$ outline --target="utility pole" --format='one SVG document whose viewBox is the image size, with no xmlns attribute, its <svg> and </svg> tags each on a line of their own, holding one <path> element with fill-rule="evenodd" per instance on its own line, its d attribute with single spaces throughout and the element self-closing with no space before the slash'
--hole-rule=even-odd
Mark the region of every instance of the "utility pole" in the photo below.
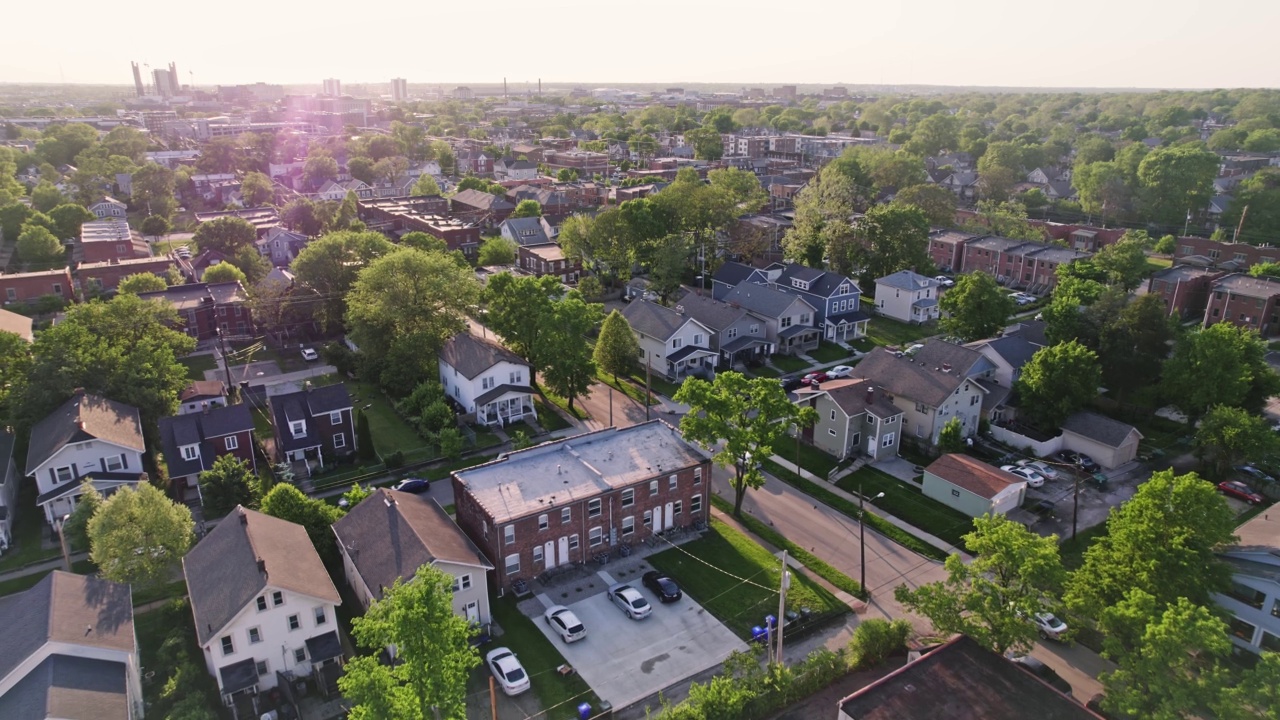
<svg viewBox="0 0 1280 720">
<path fill-rule="evenodd" d="M 776 661 L 780 666 L 783 662 L 783 627 L 785 619 L 785 604 L 787 592 L 790 584 L 790 574 L 787 568 L 787 561 L 788 555 L 785 548 L 782 553 L 782 570 L 780 584 L 780 591 L 779 608 L 777 618 L 777 642 Z"/>
<path fill-rule="evenodd" d="M 65 571 L 69 573 L 72 572 L 72 565 L 69 551 L 69 547 L 65 533 L 65 524 L 70 520 L 70 513 L 62 517 L 57 529 L 65 566 Z"/>
<path fill-rule="evenodd" d="M 865 593 L 870 597 L 870 592 L 866 585 L 865 530 L 865 497 L 861 483 L 859 485 L 859 534 L 860 556 L 860 583 Z M 874 497 L 873 500 L 883 497 L 885 493 L 881 492 Z"/>
<path fill-rule="evenodd" d="M 492 673 L 489 678 L 489 688 L 491 703 L 491 712 L 492 720 L 497 720 L 497 710 L 496 703 L 495 682 Z"/>
<path fill-rule="evenodd" d="M 1233 243 L 1237 241 L 1247 214 L 1249 207 L 1247 204 L 1243 209 L 1241 216 L 1234 234 L 1232 240 Z"/>
<path fill-rule="evenodd" d="M 646 422 L 650 420 L 650 406 L 652 401 L 652 397 L 650 389 L 650 384 L 651 366 L 646 358 L 645 366 L 646 370 L 646 379 L 645 383 L 646 399 L 646 403 L 645 407 L 646 411 Z"/>
<path fill-rule="evenodd" d="M 614 425 L 613 416 L 613 387 L 607 385 L 609 392 L 609 424 L 611 427 Z"/>
<path fill-rule="evenodd" d="M 1071 539 L 1074 540 L 1076 536 L 1077 529 L 1078 507 L 1078 502 L 1080 479 L 1073 474 L 1073 509 L 1072 532 Z"/>
<path fill-rule="evenodd" d="M 221 358 L 223 366 L 228 395 L 234 394 L 235 388 L 232 382 L 227 359 L 227 354 L 226 350 L 225 337 L 221 329 L 217 329 L 217 334 L 219 341 Z"/>
</svg>

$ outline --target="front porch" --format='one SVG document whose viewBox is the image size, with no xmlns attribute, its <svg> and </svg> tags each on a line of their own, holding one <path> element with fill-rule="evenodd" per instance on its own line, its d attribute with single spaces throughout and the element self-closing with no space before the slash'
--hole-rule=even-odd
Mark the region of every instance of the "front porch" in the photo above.
<svg viewBox="0 0 1280 720">
<path fill-rule="evenodd" d="M 291 472 L 298 478 L 307 478 L 316 472 L 323 471 L 325 466 L 321 446 L 317 445 L 309 447 L 286 451 L 282 459 L 283 463 L 289 466 Z"/>
<path fill-rule="evenodd" d="M 720 357 L 724 366 L 731 369 L 740 369 L 757 367 L 765 363 L 770 355 L 775 352 L 775 345 L 761 338 L 749 337 L 740 337 L 720 347 Z"/>
<path fill-rule="evenodd" d="M 523 392 L 507 392 L 495 399 L 482 397 L 477 399 L 476 421 L 483 425 L 505 427 L 514 422 L 530 419 L 536 422 L 537 414 L 531 393 Z"/>
<path fill-rule="evenodd" d="M 815 349 L 819 346 L 821 338 L 817 328 L 804 326 L 793 326 L 778 332 L 778 352 L 794 355 Z"/>
<path fill-rule="evenodd" d="M 827 317 L 824 322 L 824 338 L 833 341 L 845 341 L 858 339 L 866 336 L 870 318 L 860 311 L 855 311 Z"/>
<path fill-rule="evenodd" d="M 714 374 L 718 361 L 718 353 L 705 348 L 686 346 L 672 353 L 667 356 L 667 368 L 665 374 L 669 380 L 678 381 L 691 375 L 708 378 Z"/>
</svg>

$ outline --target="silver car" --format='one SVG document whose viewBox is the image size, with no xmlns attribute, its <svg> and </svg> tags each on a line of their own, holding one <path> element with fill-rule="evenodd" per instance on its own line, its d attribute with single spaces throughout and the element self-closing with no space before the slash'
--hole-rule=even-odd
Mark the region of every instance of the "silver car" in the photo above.
<svg viewBox="0 0 1280 720">
<path fill-rule="evenodd" d="M 652 610 L 651 606 L 639 591 L 627 584 L 615 584 L 607 589 L 607 597 L 625 613 L 629 619 L 640 620 L 649 616 Z"/>
<path fill-rule="evenodd" d="M 584 625 L 570 609 L 561 605 L 553 605 L 544 614 L 544 618 L 548 625 L 568 644 L 585 638 L 587 633 Z"/>
</svg>

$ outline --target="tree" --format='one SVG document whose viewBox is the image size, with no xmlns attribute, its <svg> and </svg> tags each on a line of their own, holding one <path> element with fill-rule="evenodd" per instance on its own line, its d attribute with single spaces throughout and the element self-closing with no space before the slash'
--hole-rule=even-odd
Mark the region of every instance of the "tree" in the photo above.
<svg viewBox="0 0 1280 720">
<path fill-rule="evenodd" d="M 681 289 L 690 258 L 694 250 L 689 238 L 679 234 L 672 234 L 663 239 L 657 246 L 649 272 L 650 288 L 660 296 L 662 302 L 666 302 Z"/>
<path fill-rule="evenodd" d="M 48 181 L 42 180 L 33 188 L 31 195 L 31 201 L 32 205 L 37 211 L 44 212 L 48 212 L 58 205 L 64 202 L 64 197 L 57 187 Z"/>
<path fill-rule="evenodd" d="M 274 200 L 274 188 L 271 178 L 261 172 L 248 172 L 242 180 L 241 193 L 246 207 L 255 207 L 269 203 Z"/>
<path fill-rule="evenodd" d="M 1057 428 L 1072 414 L 1083 407 L 1097 395 L 1101 379 L 1101 371 L 1096 353 L 1074 340 L 1040 349 L 1025 365 L 1014 386 L 1019 398 L 1019 405 L 1046 430 Z"/>
<path fill-rule="evenodd" d="M 18 202 L 12 202 L 0 207 L 0 233 L 6 238 L 16 238 L 21 231 L 22 226 L 34 212 L 30 207 Z"/>
<path fill-rule="evenodd" d="M 939 323 L 942 330 L 967 342 L 993 337 L 1006 326 L 1015 306 L 1011 298 L 1005 293 L 991 276 L 980 270 L 958 276 L 954 287 L 943 294 L 939 301 L 940 309 L 944 314 Z"/>
<path fill-rule="evenodd" d="M 48 212 L 48 216 L 53 222 L 55 226 L 55 233 L 60 239 L 79 238 L 83 223 L 96 219 L 94 215 L 82 205 L 71 203 L 65 203 L 57 206 Z"/>
<path fill-rule="evenodd" d="M 616 384 L 619 376 L 628 376 L 635 370 L 639 355 L 639 345 L 627 319 L 616 308 L 604 320 L 596 342 L 593 358 L 596 364 L 600 369 L 613 375 Z"/>
<path fill-rule="evenodd" d="M 58 166 L 70 163 L 82 152 L 98 143 L 98 131 L 90 125 L 83 123 L 51 124 L 43 133 L 35 148 L 36 155 L 46 162 L 54 166 Z"/>
<path fill-rule="evenodd" d="M 392 252 L 396 247 L 382 233 L 372 232 L 343 231 L 327 234 L 306 245 L 293 262 L 291 267 L 299 284 L 316 295 L 312 309 L 313 317 L 327 330 L 339 329 L 346 311 L 346 297 L 360 270 L 376 259 Z"/>
<path fill-rule="evenodd" d="M 952 192 L 941 186 L 929 184 L 922 184 L 913 186 L 900 190 L 892 201 L 896 204 L 909 205 L 919 208 L 925 215 L 932 226 L 949 227 L 955 223 L 956 197 Z"/>
<path fill-rule="evenodd" d="M 816 422 L 816 410 L 791 404 L 778 381 L 767 378 L 748 378 L 734 371 L 716 373 L 713 383 L 693 377 L 686 379 L 673 399 L 691 407 L 681 422 L 680 429 L 685 438 L 700 445 L 710 451 L 724 443 L 711 459 L 718 465 L 736 470 L 730 483 L 735 492 L 734 515 L 740 517 L 746 489 L 761 487 L 765 480 L 759 461 L 772 455 L 774 447 L 785 438 L 792 425 L 803 428 Z"/>
<path fill-rule="evenodd" d="M 1183 596 L 1198 604 L 1209 604 L 1213 594 L 1228 586 L 1231 572 L 1216 552 L 1233 540 L 1234 514 L 1214 486 L 1192 473 L 1175 477 L 1172 470 L 1155 472 L 1149 480 L 1139 486 L 1133 498 L 1112 511 L 1106 522 L 1106 533 L 1098 537 L 1085 552 L 1082 566 L 1069 578 L 1064 599 L 1070 608 L 1086 618 L 1099 619 L 1104 608 L 1119 604 L 1132 589 L 1139 589 L 1154 597 L 1157 612 Z"/>
<path fill-rule="evenodd" d="M 130 199 L 133 206 L 145 210 L 148 214 L 168 217 L 176 210 L 177 202 L 175 197 L 176 177 L 174 171 L 156 163 L 147 163 L 132 174 Z"/>
<path fill-rule="evenodd" d="M 200 490 L 204 509 L 207 517 L 222 517 L 241 505 L 251 508 L 256 502 L 255 485 L 257 480 L 249 463 L 229 454 L 225 454 L 216 458 L 210 469 L 199 474 Z"/>
<path fill-rule="evenodd" d="M 1260 410 L 1267 398 L 1280 392 L 1280 378 L 1265 362 L 1266 345 L 1255 331 L 1223 322 L 1184 334 L 1178 341 L 1169 360 L 1165 363 L 1162 379 L 1163 394 L 1176 407 L 1187 415 L 1189 427 L 1195 427 L 1196 422 L 1213 405 L 1233 406 L 1256 412 Z"/>
<path fill-rule="evenodd" d="M 547 346 L 546 337 L 550 332 L 556 299 L 561 296 L 562 290 L 557 280 L 551 276 L 517 276 L 507 273 L 502 273 L 490 278 L 482 297 L 487 308 L 486 325 L 501 337 L 512 351 L 529 361 L 532 375 L 530 382 L 535 382 L 537 374 L 554 359 Z"/>
<path fill-rule="evenodd" d="M 1280 448 L 1280 442 L 1267 419 L 1238 408 L 1218 405 L 1210 409 L 1201 422 L 1195 433 L 1195 444 L 1196 452 L 1210 477 L 1221 478 L 1230 467 L 1244 460 L 1273 457 Z"/>
<path fill-rule="evenodd" d="M 958 143 L 958 136 L 960 123 L 957 117 L 945 113 L 930 115 L 919 122 L 913 130 L 911 140 L 905 145 L 904 150 L 911 153 L 922 156 L 928 156 L 935 155 L 945 149 L 955 149 Z"/>
<path fill-rule="evenodd" d="M 32 364 L 31 345 L 26 339 L 13 332 L 0 331 L 0 422 L 7 426 L 14 426 L 18 424 L 19 412 L 24 395 L 29 371 Z"/>
<path fill-rule="evenodd" d="M 355 704 L 350 713 L 353 720 L 392 718 L 399 720 L 430 720 L 434 717 L 460 718 L 465 716 L 467 683 L 470 671 L 481 662 L 470 640 L 478 629 L 453 610 L 452 577 L 431 565 L 423 564 L 409 581 L 400 579 L 371 605 L 367 613 L 353 621 L 353 635 L 368 654 L 351 659 L 338 682 L 342 695 Z M 388 665 L 380 662 L 378 656 L 388 647 L 395 647 L 396 664 Z"/>
<path fill-rule="evenodd" d="M 325 181 L 337 179 L 339 172 L 338 163 L 333 158 L 326 155 L 309 156 L 303 166 L 303 177 L 306 183 L 314 188 L 320 187 Z"/>
<path fill-rule="evenodd" d="M 753 172 L 731 167 L 712 170 L 707 174 L 710 187 L 724 191 L 728 196 L 728 200 L 743 214 L 755 213 L 768 202 L 768 194 Z"/>
<path fill-rule="evenodd" d="M 146 159 L 145 155 L 148 148 L 148 139 L 146 134 L 136 128 L 125 126 L 118 126 L 109 131 L 102 141 L 102 145 L 107 151 L 111 155 L 128 157 L 133 163 L 142 164 Z"/>
<path fill-rule="evenodd" d="M 996 166 L 982 173 L 978 181 L 978 191 L 980 196 L 986 200 L 1000 203 L 1008 200 L 1014 186 L 1019 180 L 1017 173 L 1012 169 Z"/>
<path fill-rule="evenodd" d="M 63 522 L 61 531 L 73 549 L 87 549 L 89 545 L 88 526 L 89 522 L 101 507 L 104 501 L 102 496 L 93 485 L 91 478 L 85 478 L 80 485 L 80 495 L 70 516 Z"/>
<path fill-rule="evenodd" d="M 596 375 L 596 370 L 591 346 L 587 343 L 586 335 L 600 323 L 601 306 L 587 303 L 576 290 L 553 304 L 545 340 L 546 358 L 554 358 L 554 362 L 548 362 L 543 369 L 544 382 L 554 392 L 567 400 L 568 408 L 572 412 L 575 399 L 588 390 Z"/>
<path fill-rule="evenodd" d="M 411 190 L 411 194 L 417 196 L 437 196 L 441 194 L 439 186 L 435 179 L 430 175 L 423 173 L 415 183 Z"/>
<path fill-rule="evenodd" d="M 347 320 L 353 339 L 360 347 L 372 373 L 385 388 L 410 388 L 437 373 L 431 359 L 450 337 L 466 330 L 465 312 L 480 299 L 480 287 L 470 267 L 461 267 L 448 255 L 425 252 L 411 248 L 403 248 L 375 260 L 359 272 L 348 296 Z"/>
<path fill-rule="evenodd" d="M 151 273 L 136 273 L 122 279 L 117 288 L 119 293 L 136 295 L 143 293 L 164 291 L 168 286 L 164 279 Z"/>
<path fill-rule="evenodd" d="M 1222 720 L 1280 720 L 1280 652 L 1263 652 L 1257 664 L 1245 673 L 1237 685 L 1223 689 L 1214 708 L 1216 717 Z"/>
<path fill-rule="evenodd" d="M 974 520 L 974 530 L 962 538 L 974 559 L 967 564 L 959 553 L 951 554 L 946 561 L 947 579 L 911 590 L 905 584 L 895 588 L 895 598 L 908 608 L 929 618 L 937 632 L 947 635 L 963 632 L 993 651 L 1001 654 L 1010 649 L 1025 651 L 1034 643 L 1037 629 L 1030 619 L 1056 597 L 1066 578 L 1059 556 L 1057 535 L 1043 537 L 1002 515 L 985 515 Z"/>
<path fill-rule="evenodd" d="M 1143 295 L 1132 302 L 1127 302 L 1127 295 L 1121 295 L 1120 291 L 1112 290 L 1108 294 L 1116 297 L 1121 310 L 1113 316 L 1095 320 L 1091 318 L 1095 309 L 1103 309 L 1111 305 L 1108 301 L 1100 301 L 1086 313 L 1086 322 L 1099 325 L 1097 350 L 1101 364 L 1103 384 L 1115 398 L 1124 399 L 1131 391 L 1157 382 L 1175 333 L 1162 299 L 1156 294 Z"/>
<path fill-rule="evenodd" d="M 163 492 L 147 482 L 142 482 L 135 488 L 124 486 L 107 498 L 88 522 L 87 530 L 90 543 L 90 556 L 103 578 L 116 582 L 129 583 L 142 587 L 156 586 L 170 580 L 172 571 L 194 542 L 194 524 L 189 508 L 168 499 Z"/>
<path fill-rule="evenodd" d="M 536 200 L 526 199 L 519 202 L 510 217 L 515 218 L 541 217 L 542 213 L 541 205 Z"/>
<path fill-rule="evenodd" d="M 926 274 L 934 267 L 928 252 L 929 222 L 924 213 L 916 207 L 904 205 L 878 205 L 871 208 L 855 227 L 857 241 L 851 245 L 847 253 L 850 260 L 850 268 L 859 268 L 863 287 L 874 287 L 875 280 L 904 269 L 911 269 Z M 836 255 L 833 251 L 832 256 L 834 262 Z"/>
<path fill-rule="evenodd" d="M 400 237 L 400 244 L 403 246 L 416 248 L 428 252 L 449 253 L 447 242 L 442 239 L 421 231 L 411 231 Z"/>
<path fill-rule="evenodd" d="M 1172 256 L 1176 251 L 1176 238 L 1172 235 L 1163 235 L 1156 243 L 1153 249 L 1155 253 L 1163 255 Z"/>
<path fill-rule="evenodd" d="M 703 160 L 719 160 L 723 155 L 723 142 L 720 134 L 712 128 L 700 128 L 700 129 L 684 132 L 685 143 L 692 146 L 694 150 L 695 158 Z"/>
<path fill-rule="evenodd" d="M 578 173 L 575 169 L 569 168 L 561 168 L 556 175 L 557 182 L 574 182 L 578 177 Z"/>
<path fill-rule="evenodd" d="M 327 222 L 327 214 L 323 210 L 321 206 L 305 198 L 296 198 L 285 205 L 281 212 L 281 220 L 288 229 L 299 232 L 309 237 L 315 237 L 321 233 Z"/>
<path fill-rule="evenodd" d="M 217 218 L 200 224 L 193 235 L 193 240 L 201 251 L 216 251 L 229 258 L 245 247 L 254 247 L 257 239 L 257 232 L 253 225 L 241 218 L 233 216 Z"/>
<path fill-rule="evenodd" d="M 1029 223 L 1025 207 L 1016 201 L 997 202 L 993 200 L 980 200 L 977 205 L 977 222 L 967 224 L 965 228 L 985 234 L 995 234 L 1005 238 L 1042 241 L 1046 238 L 1043 231 Z"/>
<path fill-rule="evenodd" d="M 481 266 L 497 266 L 514 264 L 516 260 L 517 246 L 515 242 L 501 236 L 493 236 L 485 240 L 480 247 L 477 258 L 477 264 Z"/>
<path fill-rule="evenodd" d="M 331 560 L 336 554 L 336 543 L 330 526 L 342 517 L 343 513 L 340 509 L 321 500 L 308 497 L 293 485 L 281 483 L 272 487 L 261 500 L 261 510 L 264 514 L 301 525 L 321 556 Z"/>
<path fill-rule="evenodd" d="M 1108 284 L 1118 286 L 1127 292 L 1134 291 L 1149 275 L 1144 244 L 1140 239 L 1130 237 L 1128 232 L 1118 242 L 1102 247 L 1092 259 L 1094 265 L 1106 274 Z"/>
<path fill-rule="evenodd" d="M 829 252 L 833 248 L 845 248 L 854 236 L 850 219 L 856 211 L 861 191 L 853 179 L 840 171 L 835 161 L 822 169 L 796 197 L 795 220 L 782 242 L 787 259 L 815 268 L 822 267 L 824 257 L 829 255 L 834 258 L 835 254 Z"/>
<path fill-rule="evenodd" d="M 241 270 L 234 265 L 228 262 L 222 262 L 209 266 L 203 273 L 201 279 L 202 283 L 239 282 L 243 285 L 247 283 L 246 276 Z"/>
<path fill-rule="evenodd" d="M 162 216 L 154 215 L 149 215 L 142 220 L 140 227 L 141 232 L 146 236 L 157 237 L 165 235 L 171 231 L 172 227 L 168 219 Z"/>
<path fill-rule="evenodd" d="M 1154 221 L 1168 225 L 1176 225 L 1182 222 L 1187 214 L 1201 210 L 1206 206 L 1213 192 L 1213 181 L 1218 172 L 1219 158 L 1215 153 L 1194 145 L 1177 145 L 1155 149 L 1142 160 L 1138 170 L 1143 202 L 1147 212 Z"/>
<path fill-rule="evenodd" d="M 65 257 L 65 250 L 62 244 L 54 234 L 44 227 L 38 225 L 26 224 L 23 228 L 16 241 L 16 249 L 18 258 L 25 263 L 37 265 L 46 265 L 59 262 Z"/>
<path fill-rule="evenodd" d="M 939 447 L 943 453 L 962 453 L 965 447 L 963 432 L 963 424 L 959 416 L 954 416 L 942 426 L 939 435 Z"/>
<path fill-rule="evenodd" d="M 362 410 L 357 414 L 356 433 L 357 448 L 358 456 L 361 461 L 367 462 L 372 461 L 377 459 L 376 449 L 374 445 L 367 411 Z"/>
</svg>

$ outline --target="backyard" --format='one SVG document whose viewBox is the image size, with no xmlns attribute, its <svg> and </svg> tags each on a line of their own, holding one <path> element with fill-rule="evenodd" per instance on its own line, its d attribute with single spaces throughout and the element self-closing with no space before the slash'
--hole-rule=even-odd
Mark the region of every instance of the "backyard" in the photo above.
<svg viewBox="0 0 1280 720">
<path fill-rule="evenodd" d="M 840 480 L 836 485 L 847 492 L 856 494 L 861 490 L 868 499 L 883 491 L 886 496 L 873 501 L 877 507 L 957 547 L 964 547 L 962 536 L 972 531 L 972 518 L 924 495 L 920 490 L 877 469 L 867 466 Z"/>
<path fill-rule="evenodd" d="M 541 716 L 553 720 L 559 720 L 577 717 L 576 707 L 584 701 L 597 708 L 601 703 L 579 674 L 562 675 L 555 670 L 566 661 L 552 643 L 536 626 L 533 621 L 519 611 L 512 596 L 491 600 L 491 613 L 504 634 L 494 640 L 493 646 L 506 646 L 515 653 L 531 680 L 532 689 L 543 709 L 555 708 Z M 485 645 L 480 650 L 481 655 L 494 648 Z M 487 694 L 487 681 L 484 687 Z"/>
<path fill-rule="evenodd" d="M 937 332 L 936 324 L 930 323 L 921 325 L 906 323 L 880 316 L 874 316 L 869 322 L 866 337 L 852 343 L 859 349 L 865 352 L 876 346 L 896 346 L 903 347 Z"/>
<path fill-rule="evenodd" d="M 202 354 L 200 355 L 192 355 L 178 360 L 178 362 L 187 367 L 189 380 L 205 380 L 205 371 L 218 369 L 218 365 L 215 356 L 211 354 Z"/>
<path fill-rule="evenodd" d="M 781 571 L 779 559 L 748 537 L 719 521 L 713 519 L 707 532 L 700 538 L 651 556 L 648 561 L 654 568 L 669 574 L 681 584 L 683 590 L 741 638 L 751 638 L 751 628 L 762 624 L 765 615 L 776 614 Z M 847 607 L 825 589 L 802 573 L 793 573 L 793 581 L 788 594 L 789 608 L 809 607 L 816 614 L 843 610 Z"/>
</svg>

